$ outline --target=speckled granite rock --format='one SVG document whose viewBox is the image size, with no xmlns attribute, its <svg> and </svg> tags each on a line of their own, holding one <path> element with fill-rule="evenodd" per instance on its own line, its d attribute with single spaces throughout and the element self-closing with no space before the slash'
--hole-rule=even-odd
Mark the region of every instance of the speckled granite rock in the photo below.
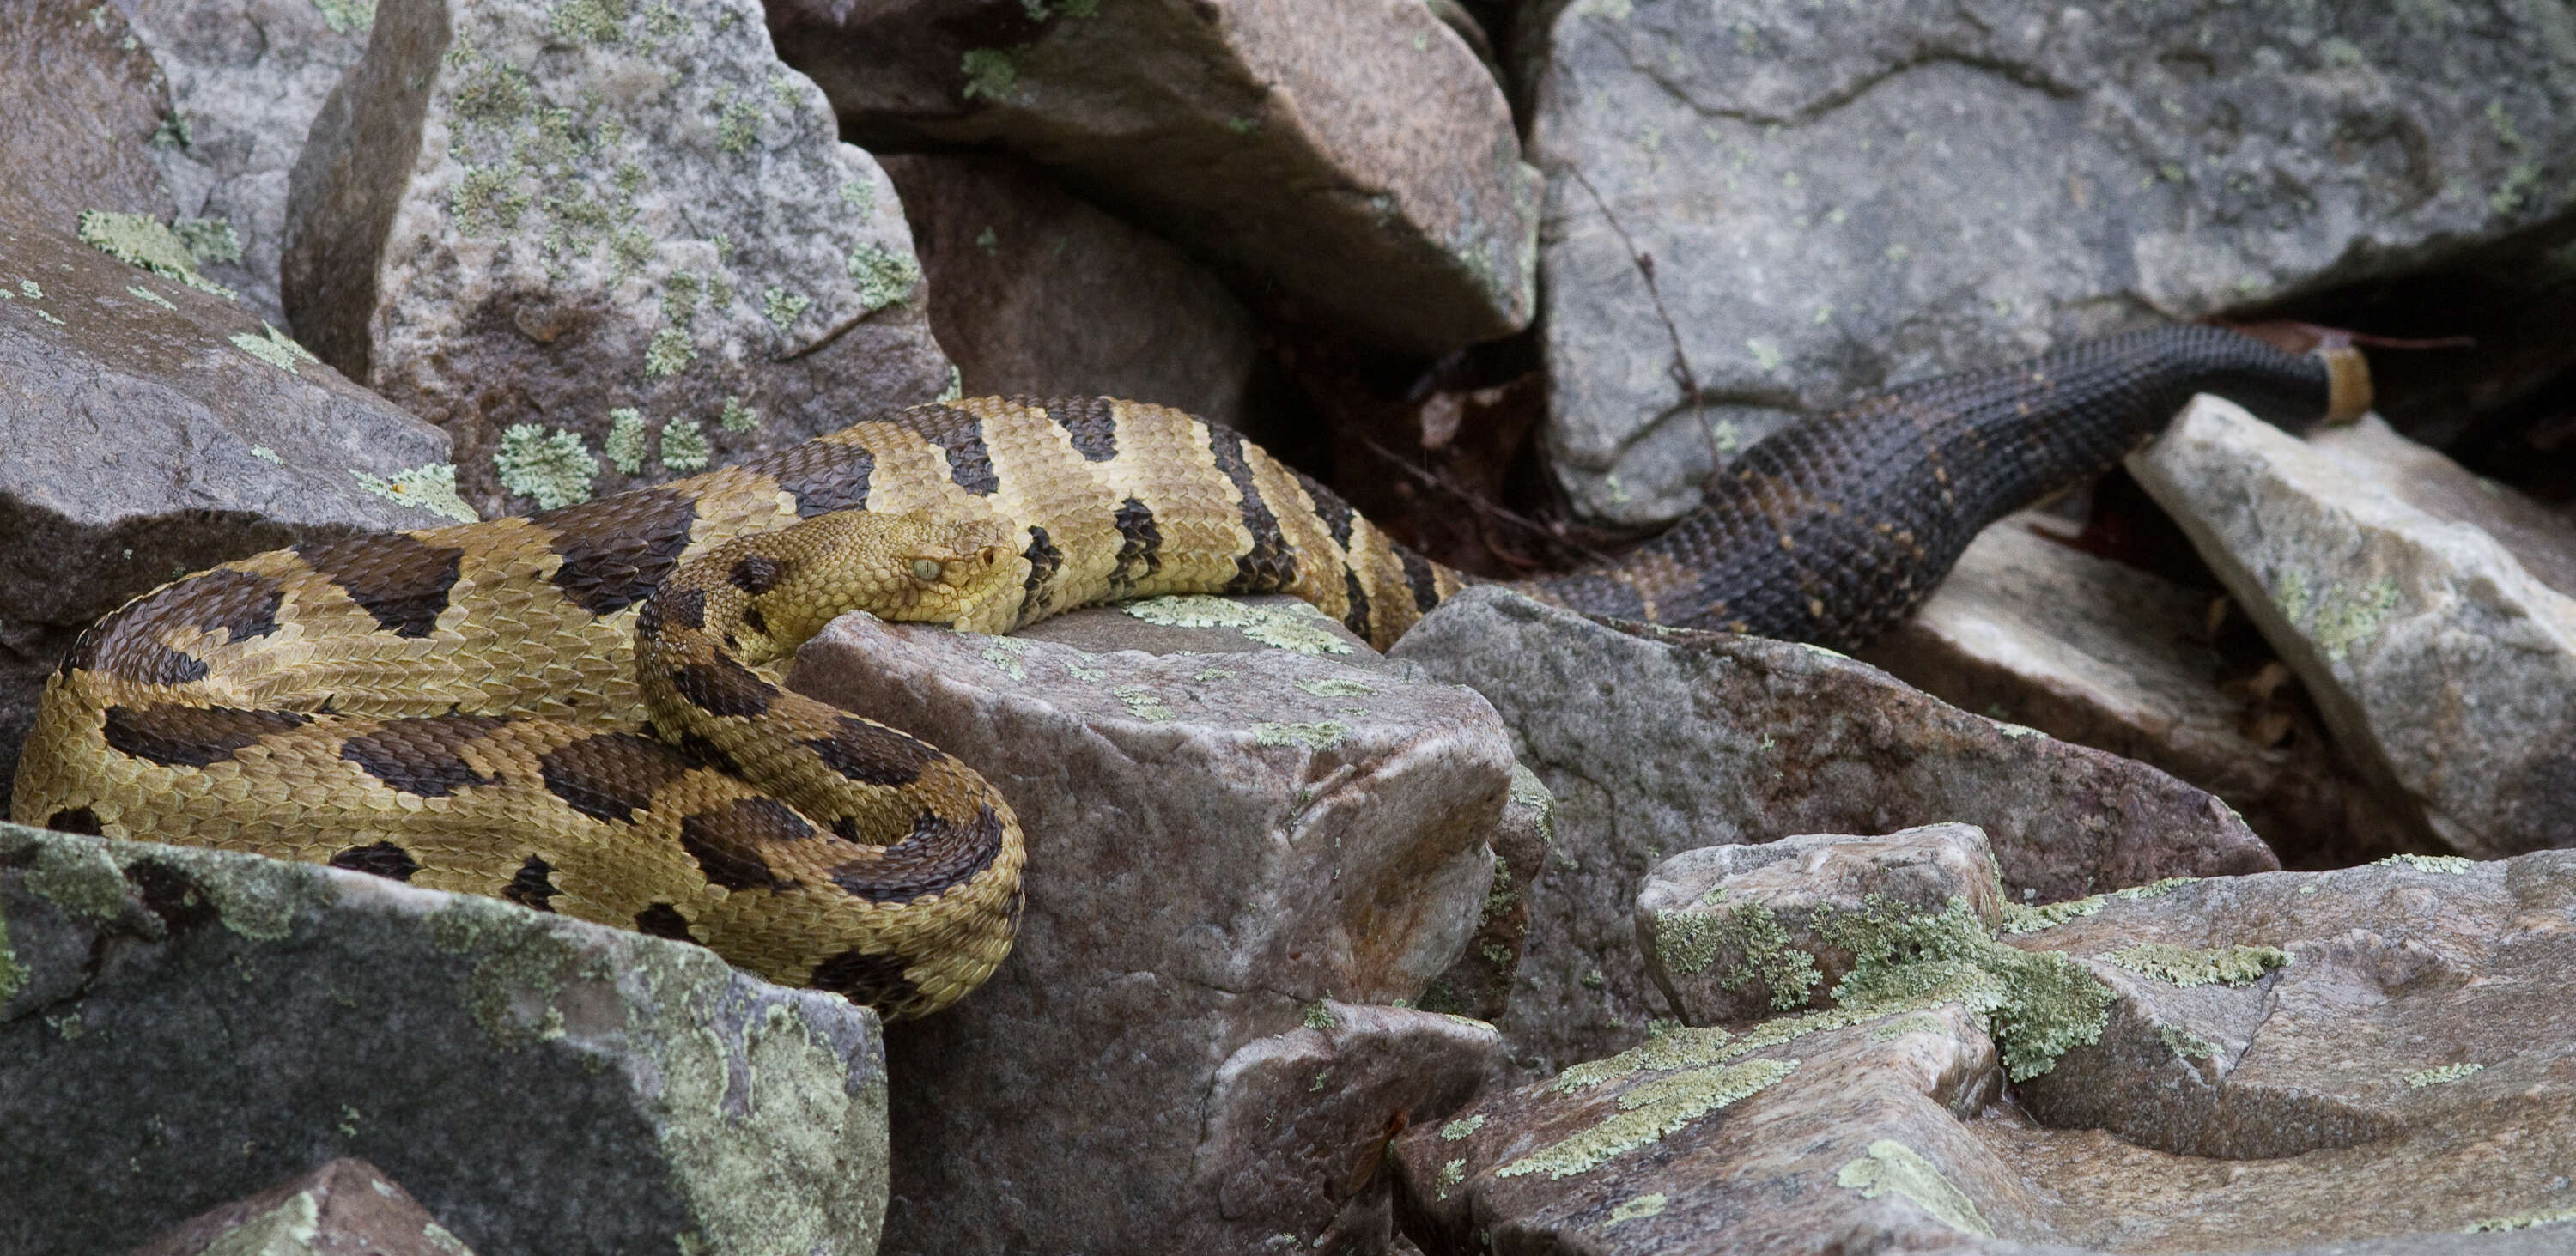
<svg viewBox="0 0 2576 1256">
<path fill-rule="evenodd" d="M 1467 943 L 1492 884 L 1495 856 L 1488 844 L 1511 788 L 1509 742 L 1491 707 L 1471 693 L 1352 666 L 1317 612 L 1273 609 L 1241 630 L 1294 647 L 1219 654 L 1088 653 L 1053 641 L 972 637 L 845 616 L 801 651 L 790 685 L 941 745 L 987 775 L 1011 802 L 1028 836 L 1027 905 L 1012 958 L 968 1001 L 893 1035 L 894 1121 L 902 1147 L 885 1250 L 906 1253 L 1145 1250 L 1262 1251 L 1282 1233 L 1300 1250 L 1361 1250 L 1389 1225 L 1386 1201 L 1365 1172 L 1399 1112 L 1420 1118 L 1464 1097 L 1459 1081 L 1491 1064 L 1490 1033 L 1425 1013 L 1369 1025 L 1381 1047 L 1298 1029 L 1361 1019 L 1332 1005 L 1415 1001 Z M 1283 1054 L 1299 1060 L 1330 1052 L 1344 1063 L 1286 1090 L 1238 1077 L 1242 1064 Z M 1195 597 L 1136 604 L 1169 627 L 1245 616 L 1262 608 Z"/>
<path fill-rule="evenodd" d="M 342 1158 L 281 1185 L 190 1218 L 130 1252 L 127 1256 L 472 1256 L 472 1252 L 375 1167 L 363 1160 Z"/>
<path fill-rule="evenodd" d="M 1924 605 L 1858 657 L 1954 705 L 2150 764 L 2221 798 L 2278 852 L 2326 858 L 2408 849 L 2415 833 L 2338 755 L 2280 666 L 2258 651 L 2252 663 L 2212 642 L 2214 590 L 2187 587 L 2049 538 L 2073 531 L 2064 520 L 2026 513 L 2009 517 L 1982 531 Z"/>
<path fill-rule="evenodd" d="M 1826 927 L 1860 956 L 1835 992 L 1840 1005 L 1729 1030 L 1673 1028 L 1624 1054 L 1482 1102 L 1397 1140 L 1406 1230 L 1428 1254 L 1509 1251 L 1795 1254 L 1940 1250 L 1964 1253 L 2535 1252 L 2563 1250 L 2576 1207 L 2563 1166 L 2576 1145 L 2576 1092 L 2566 1069 L 2576 1030 L 2553 991 L 2576 963 L 2563 920 L 2576 897 L 2576 855 L 2550 851 L 2499 864 L 2414 857 L 2332 873 L 2277 873 L 2155 885 L 2039 909 L 2007 908 L 2000 940 L 1960 901 L 1928 917 L 1883 903 Z M 1894 838 L 1818 839 L 1887 846 Z"/>
<path fill-rule="evenodd" d="M 1031 162 L 1003 156 L 898 155 L 880 159 L 899 192 L 927 280 L 929 317 L 941 344 L 958 365 L 965 396 L 1108 396 L 1175 407 L 1263 440 L 1286 385 L 1259 339 L 1252 316 L 1212 272 L 1174 246 L 1076 197 Z"/>
<path fill-rule="evenodd" d="M 821 81 L 853 137 L 878 149 L 967 144 L 998 147 L 1035 160 L 1186 248 L 1271 283 L 1312 316 L 1405 350 L 1439 351 L 1512 333 L 1531 319 L 1540 183 L 1521 157 L 1505 98 L 1469 46 L 1420 0 L 1120 0 L 912 0 L 854 5 L 832 0 L 767 0 L 783 56 Z"/>
<path fill-rule="evenodd" d="M 373 528 L 430 527 L 454 521 L 439 512 L 437 482 L 448 456 L 447 437 L 304 356 L 293 342 L 235 304 L 126 264 L 59 231 L 17 219 L 0 205 L 0 492 L 0 668 L 0 763 L 14 763 L 44 677 L 80 630 L 127 599 L 188 571 L 302 540 Z M 0 814 L 4 814 L 9 772 L 0 771 Z"/>
<path fill-rule="evenodd" d="M 1683 849 L 1820 832 L 1878 832 L 1953 820 L 1977 825 L 1987 833 L 2011 894 L 2051 900 L 2178 875 L 2244 872 L 2277 867 L 2268 849 L 2216 799 L 2147 766 L 1958 710 L 1829 651 L 1753 638 L 1638 627 L 1628 631 L 1494 589 L 1472 589 L 1428 615 L 1389 655 L 1487 695 L 1512 728 L 1519 757 L 1555 794 L 1555 847 L 1535 896 L 1520 986 L 1501 1025 L 1517 1057 L 1542 1072 L 1633 1045 L 1664 1011 L 1636 948 L 1632 912 L 1637 885 L 1656 862 Z"/>
<path fill-rule="evenodd" d="M 281 328 L 288 325 L 278 287 L 290 173 L 324 100 L 343 74 L 366 50 L 375 0 L 114 0 L 169 78 L 170 109 L 178 121 L 151 150 L 201 247 L 198 267 L 209 278 L 234 290 L 244 305 Z"/>
<path fill-rule="evenodd" d="M 873 410 L 933 400 L 954 382 L 920 308 L 919 271 L 891 184 L 864 153 L 841 142 L 820 91 L 772 57 L 754 0 L 678 0 L 648 5 L 513 0 L 381 0 L 368 54 L 332 92 L 293 171 L 282 283 L 286 308 L 300 334 L 324 360 L 454 434 L 466 497 L 485 509 L 560 505 L 842 428 Z"/>
<path fill-rule="evenodd" d="M 358 874 L 243 855 L 118 842 L 0 824 L 0 1179 L 12 1183 L 12 1207 L 0 1213 L 0 1250 L 121 1251 L 161 1227 L 337 1156 L 379 1164 L 457 1237 L 481 1252 L 870 1253 L 885 1213 L 885 1077 L 875 1015 L 831 995 L 779 988 L 735 972 L 701 948 Z"/>
<path fill-rule="evenodd" d="M 2304 443 L 2217 399 L 2201 398 L 2161 438 L 2129 461 L 2134 474 L 2174 517 L 2315 698 L 2338 739 L 2426 833 L 2461 851 L 2481 857 L 2576 844 L 2576 761 L 2567 749 L 2576 732 L 2576 541 L 2566 523 L 2372 422 Z"/>
<path fill-rule="evenodd" d="M 84 211 L 101 210 L 169 217 L 173 198 L 151 157 L 151 145 L 170 117 L 171 95 L 162 71 L 116 10 L 89 0 L 14 0 L 0 7 L 0 119 L 0 210 L 0 218 L 71 232 Z"/>
<path fill-rule="evenodd" d="M 2238 306 L 2453 260 L 2501 237 L 2553 223 L 2576 205 L 2576 13 L 2523 0 L 2302 0 L 2214 9 L 2191 0 L 2134 0 L 2111 7 L 1999 0 L 1936 7 L 1755 0 L 1714 17 L 1700 0 L 1554 0 L 1529 7 L 1518 46 L 1539 62 L 1529 151 L 1549 179 L 1544 328 L 1553 392 L 1545 440 L 1581 512 L 1637 525 L 1674 517 L 1691 507 L 1716 454 L 1887 384 L 2022 355 L 2073 335 Z"/>
</svg>

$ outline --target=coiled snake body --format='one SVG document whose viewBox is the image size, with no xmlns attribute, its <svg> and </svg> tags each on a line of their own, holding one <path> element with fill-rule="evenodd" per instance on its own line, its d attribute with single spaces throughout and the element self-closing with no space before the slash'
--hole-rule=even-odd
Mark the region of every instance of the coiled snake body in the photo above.
<svg viewBox="0 0 2576 1256">
<path fill-rule="evenodd" d="M 978 401 L 893 412 L 746 465 L 525 518 L 305 544 L 196 573 L 138 598 L 85 632 L 51 678 L 16 777 L 14 815 L 25 823 L 333 864 L 699 942 L 769 979 L 833 990 L 901 1017 L 936 1010 L 982 981 L 1007 952 L 1018 915 L 1022 840 L 1008 804 L 965 765 L 903 733 L 780 689 L 771 666 L 845 609 L 996 634 L 1075 606 L 1164 593 L 1292 592 L 1382 647 L 1470 580 L 1399 548 L 1330 492 L 1228 431 L 1161 407 L 1110 401 Z M 2167 328 L 2079 345 L 2024 364 L 1937 379 L 1795 429 L 1755 447 L 1717 480 L 1703 509 L 1614 565 L 1520 586 L 1537 597 L 1585 611 L 1852 646 L 1892 623 L 1927 595 L 1979 527 L 2135 447 L 2194 392 L 2210 389 L 2306 419 L 2367 404 L 2357 358 L 2298 356 L 2213 328 Z"/>
</svg>

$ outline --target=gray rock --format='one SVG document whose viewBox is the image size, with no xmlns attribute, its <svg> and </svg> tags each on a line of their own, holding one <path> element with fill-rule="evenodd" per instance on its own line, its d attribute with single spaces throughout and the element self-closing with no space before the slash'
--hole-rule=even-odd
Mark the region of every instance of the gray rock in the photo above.
<svg viewBox="0 0 2576 1256">
<path fill-rule="evenodd" d="M 56 230 L 13 218 L 0 206 L 0 451 L 0 627 L 0 762 L 14 763 L 43 681 L 78 631 L 127 599 L 192 570 L 292 543 L 368 529 L 433 527 L 456 520 L 441 513 L 440 475 L 449 474 L 447 437 L 338 376 L 246 310 L 166 276 L 140 270 Z M 465 514 L 449 494 L 443 508 Z"/>
<path fill-rule="evenodd" d="M 0 219 L 71 232 L 84 211 L 103 210 L 167 217 L 173 208 L 170 191 L 151 159 L 151 144 L 170 116 L 170 90 L 162 72 L 116 10 L 80 0 L 16 0 L 0 9 L 0 116 L 9 120 L 0 130 Z"/>
<path fill-rule="evenodd" d="M 1278 379 L 1249 312 L 1211 272 L 1178 248 L 1070 194 L 1040 168 L 1009 156 L 911 156 L 881 158 L 899 193 L 928 282 L 930 324 L 958 367 L 966 396 L 1107 396 L 1171 406 L 1259 437 L 1276 422 Z"/>
<path fill-rule="evenodd" d="M 248 855 L 120 842 L 0 825 L 0 1130 L 0 1178 L 12 1183 L 12 1207 L 0 1216 L 0 1249 L 77 1252 L 121 1251 L 159 1228 L 335 1157 L 358 1156 L 382 1167 L 460 1240 L 483 1252 L 872 1252 L 886 1203 L 885 1075 L 875 1015 L 826 993 L 778 988 L 734 971 L 702 948 L 358 874 Z"/>
<path fill-rule="evenodd" d="M 207 277 L 236 291 L 246 307 L 281 327 L 288 326 L 278 287 L 290 172 L 327 94 L 366 50 L 375 0 L 114 0 L 169 78 L 171 109 L 186 133 L 151 149 L 198 241 L 198 266 Z"/>
<path fill-rule="evenodd" d="M 1506 100 L 1468 44 L 1418 0 L 1317 4 L 1286 0 L 1158 0 L 1100 5 L 1092 0 L 935 0 L 853 5 L 827 0 L 768 0 L 782 55 L 822 83 L 852 134 L 875 149 L 965 144 L 1002 148 L 1056 169 L 1074 187 L 1122 209 L 1189 250 L 1272 283 L 1312 316 L 1404 350 L 1439 351 L 1512 333 L 1533 313 L 1539 178 L 1521 159 Z"/>
<path fill-rule="evenodd" d="M 954 383 L 920 308 L 919 269 L 889 181 L 865 154 L 841 142 L 820 91 L 772 57 L 754 0 L 550 4 L 540 0 L 382 0 L 368 54 L 332 92 L 293 171 L 282 293 L 299 334 L 329 363 L 454 434 L 468 499 L 483 507 L 564 504 L 842 428 L 872 410 L 931 400 Z"/>
<path fill-rule="evenodd" d="M 2225 309 L 2412 270 L 2558 219 L 2576 200 L 2566 161 L 2576 137 L 2576 14 L 2519 0 L 2295 2 L 2215 10 L 2188 0 L 2137 0 L 2108 9 L 2008 0 L 1934 8 L 1777 0 L 1731 6 L 1719 21 L 1698 0 L 1559 0 L 1533 8 L 1520 42 L 1543 59 L 1529 150 L 1549 179 L 1544 330 L 1553 390 L 1546 444 L 1580 512 L 1620 523 L 1649 524 L 1687 511 L 1716 458 L 1786 423 L 1895 382 L 2023 355 L 2066 337 Z"/>
<path fill-rule="evenodd" d="M 1984 529 L 1920 609 L 1858 657 L 1949 703 L 2150 764 L 2221 798 L 2284 858 L 2333 859 L 2411 848 L 2415 833 L 2339 755 L 2282 666 L 2258 648 L 2235 653 L 2213 631 L 2213 607 L 2232 617 L 2232 603 L 2047 538 L 2068 530 L 2064 521 L 2026 512 Z"/>
<path fill-rule="evenodd" d="M 2217 399 L 2201 398 L 2160 439 L 2130 460 L 2133 473 L 2171 514 L 2315 698 L 2329 726 L 2407 820 L 2455 850 L 2485 856 L 2576 844 L 2576 762 L 2568 748 L 2576 723 L 2576 555 L 2561 523 L 2373 422 L 2305 444 Z"/>
<path fill-rule="evenodd" d="M 1490 840 L 1495 852 L 1494 880 L 1478 913 L 1476 930 L 1457 960 L 1425 989 L 1421 1007 L 1499 1022 L 1508 1009 L 1528 940 L 1535 887 L 1545 874 L 1553 842 L 1554 798 L 1535 774 L 1515 762 L 1511 788 L 1501 820 Z"/>
<path fill-rule="evenodd" d="M 1891 905 L 1913 914 L 1936 914 L 1957 898 L 1989 930 L 2001 922 L 2000 880 L 1985 835 L 1970 824 L 1942 824 L 1906 829 L 1881 837 L 1802 835 L 1758 845 L 1703 847 L 1670 857 L 1652 869 L 1636 898 L 1636 932 L 1650 974 L 1679 1020 L 1690 1025 L 1734 1024 L 1766 1019 L 1779 1012 L 1834 1005 L 1833 989 L 1855 966 L 1853 951 L 1822 933 L 1834 919 Z"/>
<path fill-rule="evenodd" d="M 337 1158 L 290 1182 L 202 1213 L 134 1249 L 128 1256 L 400 1256 L 472 1256 L 471 1250 L 435 1221 L 412 1197 L 365 1160 Z"/>
<path fill-rule="evenodd" d="M 1396 1142 L 1405 1228 L 1425 1251 L 1546 1250 L 1598 1253 L 2055 1252 L 2538 1252 L 2562 1249 L 2576 1208 L 2562 1166 L 2576 1143 L 2576 1103 L 2559 1079 L 2575 1022 L 2548 998 L 2576 962 L 2567 931 L 2546 927 L 2576 902 L 2576 854 L 2549 851 L 2498 864 L 2413 856 L 2328 874 L 2279 873 L 2160 884 L 2040 909 L 2007 908 L 2000 941 L 1961 900 L 1928 917 L 1885 902 L 1838 922 L 1861 955 L 1831 1008 L 1729 1030 L 1673 1028 L 1626 1053 L 1481 1102 Z M 1890 839 L 1819 839 L 1817 846 L 1889 844 Z"/>
<path fill-rule="evenodd" d="M 1753 638 L 1606 624 L 1495 589 L 1472 589 L 1433 612 L 1389 654 L 1488 696 L 1512 728 L 1519 757 L 1556 795 L 1554 851 L 1535 895 L 1521 984 L 1501 1025 L 1515 1053 L 1547 1069 L 1632 1045 L 1663 1010 L 1636 947 L 1632 911 L 1638 886 L 1655 863 L 1681 850 L 1820 832 L 1881 832 L 1941 821 L 1972 823 L 1986 831 L 2010 892 L 2050 900 L 2172 876 L 2249 872 L 2278 866 L 2270 852 L 2221 802 L 2150 767 L 1955 709 L 1830 651 Z"/>
<path fill-rule="evenodd" d="M 1297 610 L 1246 630 L 1308 648 L 1220 654 L 1087 653 L 1052 641 L 973 637 L 846 616 L 801 650 L 790 685 L 943 746 L 987 775 L 1010 801 L 1028 837 L 1027 905 L 1012 956 L 977 994 L 943 1015 L 905 1026 L 889 1042 L 903 1148 L 885 1249 L 901 1253 L 1144 1250 L 1257 1251 L 1283 1233 L 1303 1251 L 1319 1236 L 1382 1232 L 1387 1203 L 1362 1179 L 1366 1146 L 1385 1142 L 1391 1115 L 1457 1101 L 1456 1078 L 1490 1064 L 1489 1037 L 1429 1014 L 1372 1023 L 1385 1046 L 1319 1045 L 1297 1031 L 1346 1016 L 1333 1005 L 1412 1002 L 1458 957 L 1489 891 L 1496 857 L 1488 844 L 1511 788 L 1509 740 L 1491 708 L 1473 694 L 1346 665 L 1316 613 Z M 1241 1073 L 1252 1060 L 1308 1059 L 1321 1050 L 1340 1054 L 1332 1077 L 1284 1089 Z M 1134 608 L 1185 627 L 1242 611 L 1218 598 L 1148 600 Z"/>
</svg>

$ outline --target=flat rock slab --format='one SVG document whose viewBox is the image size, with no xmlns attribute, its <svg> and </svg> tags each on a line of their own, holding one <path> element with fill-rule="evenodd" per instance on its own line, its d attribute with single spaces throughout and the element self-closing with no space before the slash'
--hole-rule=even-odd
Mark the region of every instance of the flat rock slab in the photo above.
<svg viewBox="0 0 2576 1256">
<path fill-rule="evenodd" d="M 2220 400 L 2203 397 L 2130 464 L 2141 483 L 2170 512 L 2312 694 L 2336 737 L 2425 836 L 2482 857 L 2576 844 L 2576 751 L 2576 551 L 2564 524 L 2375 423 L 2303 443 Z"/>
<path fill-rule="evenodd" d="M 1495 589 L 1472 589 L 1428 615 L 1389 654 L 1486 695 L 1511 727 L 1521 759 L 1555 795 L 1555 848 L 1534 896 L 1532 928 L 1512 1008 L 1501 1024 L 1514 1049 L 1560 1065 L 1633 1045 L 1664 1010 L 1636 947 L 1631 911 L 1637 889 L 1655 862 L 1686 849 L 1822 832 L 1882 832 L 1951 820 L 1978 825 L 1988 835 L 2010 896 L 2052 900 L 2174 876 L 2248 872 L 2278 867 L 2268 849 L 2221 802 L 2150 767 L 1956 709 L 1833 652 L 1750 637 L 1613 625 Z"/>
<path fill-rule="evenodd" d="M 12 763 L 31 723 L 40 683 L 80 630 L 127 599 L 188 572 L 291 543 L 372 529 L 433 527 L 473 516 L 453 495 L 447 436 L 347 381 L 248 310 L 171 277 L 126 264 L 61 230 L 16 218 L 0 206 L 0 451 L 0 627 L 0 762 Z"/>
<path fill-rule="evenodd" d="M 2296 2 L 2215 10 L 2191 0 L 2071 8 L 2046 0 L 1986 0 L 1944 8 L 1755 0 L 1714 19 L 1700 0 L 1573 0 L 1537 7 L 1518 42 L 1542 59 L 1529 150 L 1550 181 L 1542 321 L 1552 389 L 1545 442 L 1581 513 L 1641 525 L 1689 510 L 1716 459 L 1799 416 L 1818 414 L 1885 385 L 2025 355 L 2072 336 L 2234 307 L 2427 266 L 2556 219 L 2576 203 L 2576 184 L 2555 172 L 2576 136 L 2576 13 L 2520 0 Z"/>
<path fill-rule="evenodd" d="M 412 1197 L 365 1160 L 336 1159 L 297 1179 L 193 1217 L 130 1252 L 128 1256 L 370 1256 L 472 1256 L 471 1250 L 428 1215 Z"/>
<path fill-rule="evenodd" d="M 482 508 L 549 508 L 794 443 L 886 409 L 934 399 L 954 383 L 920 308 L 919 270 L 891 183 L 865 153 L 842 143 L 821 92 L 773 57 L 754 0 L 671 0 L 653 5 L 532 0 L 381 0 L 367 56 L 332 91 L 293 170 L 282 282 L 285 305 L 299 333 L 325 361 L 455 434 L 465 493 Z"/>
<path fill-rule="evenodd" d="M 83 1252 L 123 1251 L 160 1228 L 340 1156 L 379 1164 L 460 1240 L 482 1252 L 871 1253 L 886 1203 L 885 1073 L 875 1014 L 829 994 L 776 987 L 736 972 L 701 948 L 359 874 L 238 854 L 119 842 L 0 824 L 0 1179 L 12 1183 L 12 1207 L 0 1216 L 0 1250 Z"/>
<path fill-rule="evenodd" d="M 1540 183 L 1521 155 L 1506 99 L 1470 46 L 1418 0 L 1318 4 L 1295 0 L 1068 0 L 910 0 L 857 6 L 824 0 L 767 0 L 782 56 L 821 82 L 853 136 L 877 149 L 969 144 L 1005 149 L 1043 164 L 1191 251 L 1274 284 L 1309 314 L 1400 349 L 1435 352 L 1514 333 L 1531 319 Z"/>
<path fill-rule="evenodd" d="M 279 286 L 290 173 L 324 100 L 343 74 L 366 50 L 374 13 L 372 0 L 115 0 L 148 51 L 169 78 L 170 130 L 150 150 L 197 241 L 199 269 L 210 279 L 234 290 L 244 305 L 280 327 L 288 326 Z"/>
<path fill-rule="evenodd" d="M 1028 837 L 1027 903 L 1013 955 L 973 998 L 891 1036 L 899 1173 L 885 1247 L 907 1253 L 1139 1250 L 1259 1251 L 1283 1233 L 1299 1250 L 1384 1236 L 1391 1222 L 1366 1149 L 1383 1144 L 1399 1112 L 1419 1118 L 1463 1099 L 1500 1053 L 1491 1029 L 1412 1009 L 1393 1021 L 1347 1008 L 1416 1001 L 1467 945 L 1495 879 L 1490 843 L 1512 787 L 1508 738 L 1490 706 L 1471 693 L 1345 664 L 1360 655 L 1303 609 L 1239 629 L 1290 643 L 1241 654 L 1091 653 L 1051 641 L 977 637 L 845 616 L 801 650 L 790 685 L 938 744 L 984 773 L 1010 801 Z M 1170 628 L 1248 613 L 1220 598 L 1170 598 L 1135 605 Z M 1286 1085 L 1259 1061 L 1322 1059 Z"/>
<path fill-rule="evenodd" d="M 1960 905 L 1877 936 L 1878 973 L 1855 972 L 1842 1005 L 1728 1030 L 1675 1028 L 1621 1055 L 1482 1102 L 1397 1141 L 1407 1231 L 1425 1251 L 1541 1250 L 1595 1253 L 2054 1252 L 2541 1252 L 2564 1248 L 2576 1205 L 2564 1167 L 2576 1147 L 2576 1025 L 2555 995 L 2576 957 L 2563 924 L 2576 900 L 2576 854 L 2546 851 L 2497 864 L 2412 856 L 2332 873 L 2274 873 L 2170 883 L 2007 915 L 2001 942 Z"/>
<path fill-rule="evenodd" d="M 162 71 L 117 10 L 89 0 L 16 0 L 0 9 L 0 115 L 10 120 L 0 131 L 0 217 L 71 231 L 84 210 L 105 210 L 168 216 L 172 196 L 153 160 L 153 142 L 170 117 L 171 91 Z"/>
</svg>

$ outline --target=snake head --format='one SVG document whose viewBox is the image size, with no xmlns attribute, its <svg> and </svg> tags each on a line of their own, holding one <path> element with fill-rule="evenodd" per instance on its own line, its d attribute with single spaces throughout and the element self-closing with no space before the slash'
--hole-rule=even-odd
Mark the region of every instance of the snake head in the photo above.
<svg viewBox="0 0 2576 1256">
<path fill-rule="evenodd" d="M 998 520 L 940 521 L 922 513 L 869 515 L 883 533 L 871 550 L 879 556 L 870 565 L 881 565 L 866 583 L 887 591 L 883 604 L 867 608 L 888 621 L 940 624 L 968 631 L 1006 633 L 1015 623 L 1028 564 L 1010 543 L 1009 529 Z"/>
</svg>

